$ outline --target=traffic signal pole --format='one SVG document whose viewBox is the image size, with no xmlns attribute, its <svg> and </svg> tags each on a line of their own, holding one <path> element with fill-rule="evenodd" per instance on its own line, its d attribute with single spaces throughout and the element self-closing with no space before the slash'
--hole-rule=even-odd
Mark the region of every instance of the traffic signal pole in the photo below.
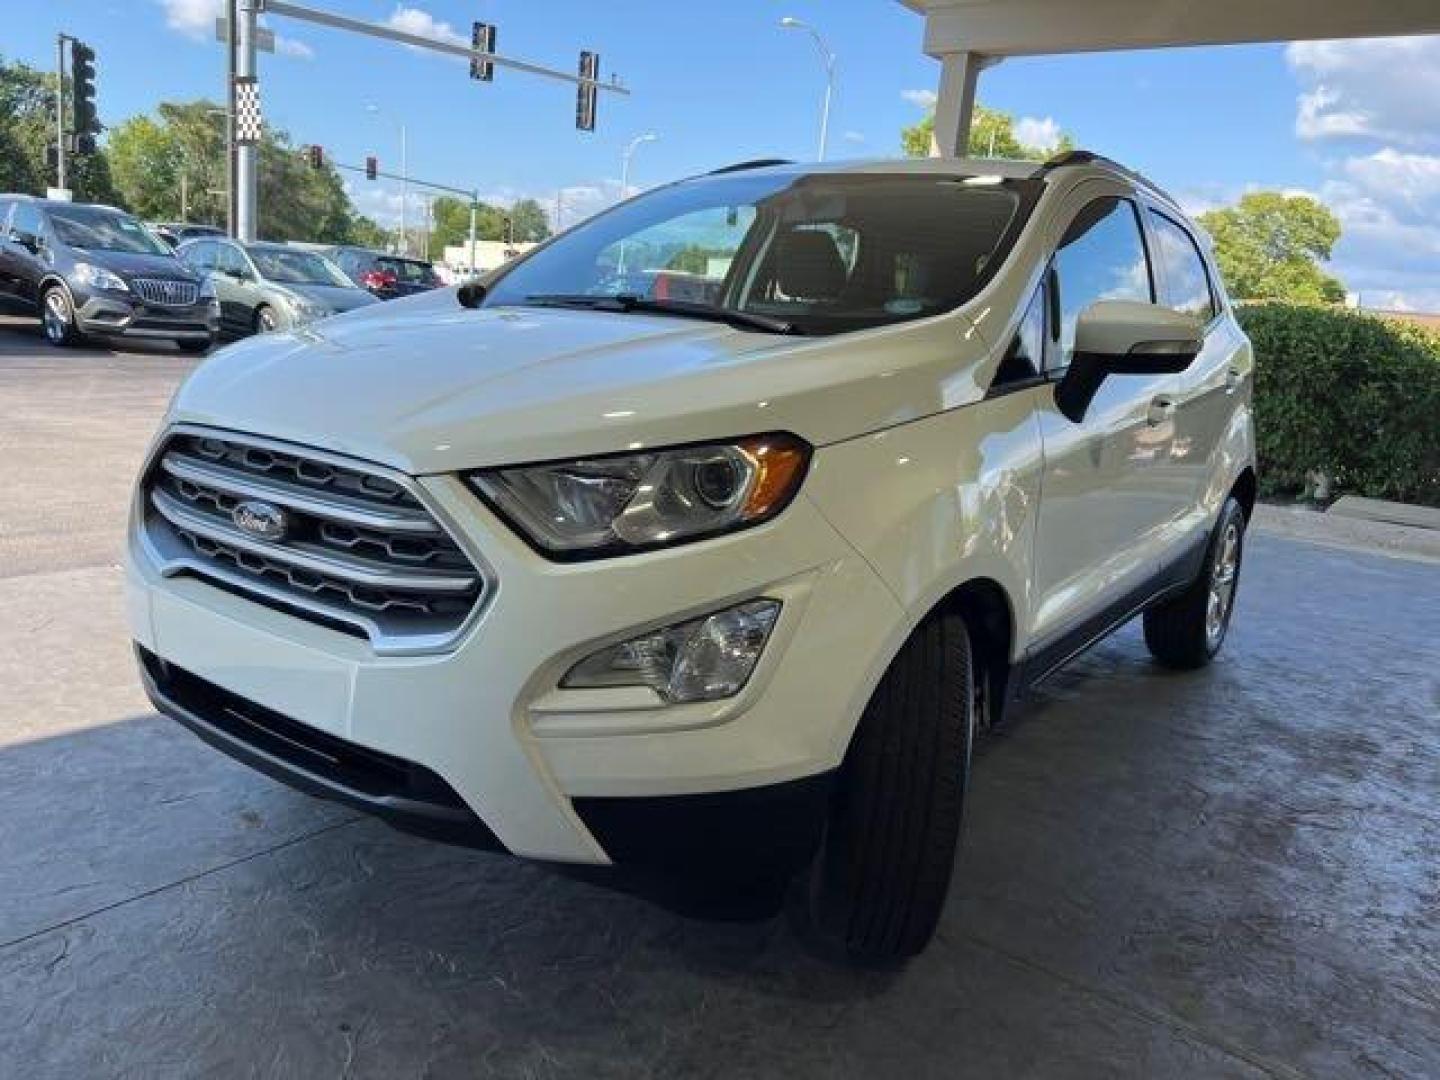
<svg viewBox="0 0 1440 1080">
<path fill-rule="evenodd" d="M 259 144 L 256 140 L 238 139 L 235 148 L 236 189 L 234 235 L 243 242 L 253 242 L 257 239 L 258 173 Z M 231 23 L 234 54 L 234 77 L 232 81 L 232 118 L 235 110 L 235 95 L 234 86 L 237 82 L 254 80 L 257 74 L 256 53 L 256 22 L 261 0 L 231 0 L 238 7 L 237 18 Z"/>
<path fill-rule="evenodd" d="M 57 40 L 56 126 L 57 136 L 56 146 L 57 152 L 57 189 L 65 190 L 66 185 L 65 88 L 65 64 L 64 60 L 66 43 L 69 39 L 68 35 L 58 34 Z"/>
<path fill-rule="evenodd" d="M 594 101 L 600 91 L 628 96 L 630 91 L 614 78 L 604 83 L 598 77 L 598 55 L 582 52 L 582 68 L 576 75 L 498 54 L 491 50 L 472 48 L 284 0 L 228 0 L 232 63 L 229 74 L 232 124 L 238 126 L 236 83 L 247 83 L 247 99 L 257 114 L 253 121 L 258 129 L 257 17 L 262 13 L 272 17 L 286 17 L 340 31 L 346 31 L 466 59 L 483 72 L 499 67 L 575 85 L 582 104 L 577 113 L 577 128 L 594 130 Z M 235 163 L 235 236 L 245 242 L 256 238 L 259 139 L 236 134 L 231 136 Z M 472 257 L 475 206 L 472 198 Z M 246 117 L 247 128 L 253 119 Z M 491 35 L 484 43 L 494 42 Z"/>
</svg>

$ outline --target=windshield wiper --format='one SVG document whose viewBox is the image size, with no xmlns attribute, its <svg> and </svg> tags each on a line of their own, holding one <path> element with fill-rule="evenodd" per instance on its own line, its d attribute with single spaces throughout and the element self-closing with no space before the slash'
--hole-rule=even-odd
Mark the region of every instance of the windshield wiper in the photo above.
<svg viewBox="0 0 1440 1080">
<path fill-rule="evenodd" d="M 696 301 L 651 298 L 622 293 L 611 295 L 574 294 L 534 294 L 524 297 L 527 304 L 592 310 L 662 314 L 720 322 L 739 328 L 785 335 L 800 335 L 804 332 L 791 322 L 775 317 L 712 305 Z"/>
</svg>

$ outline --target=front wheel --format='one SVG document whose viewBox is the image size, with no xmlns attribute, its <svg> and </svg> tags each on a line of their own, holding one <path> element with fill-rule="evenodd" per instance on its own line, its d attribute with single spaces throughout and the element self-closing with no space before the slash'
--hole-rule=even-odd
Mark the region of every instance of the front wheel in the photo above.
<svg viewBox="0 0 1440 1080">
<path fill-rule="evenodd" d="M 892 965 L 920 953 L 933 937 L 947 894 L 955 860 L 978 714 L 977 679 L 967 627 L 959 614 L 933 615 L 914 632 L 879 684 L 865 710 L 843 767 L 819 853 L 794 885 L 790 908 L 800 934 L 827 952 L 859 965 Z"/>
<path fill-rule="evenodd" d="M 51 345 L 58 347 L 72 345 L 81 340 L 82 335 L 76 326 L 74 310 L 68 294 L 64 288 L 58 285 L 52 285 L 43 293 L 41 305 L 41 323 L 44 336 Z"/>
<path fill-rule="evenodd" d="M 1178 669 L 1192 669 L 1204 666 L 1218 653 L 1225 639 L 1233 612 L 1243 554 L 1246 519 L 1240 504 L 1233 497 L 1227 499 L 1211 537 L 1201 572 L 1194 583 L 1176 598 L 1144 612 L 1144 640 L 1153 655 L 1161 664 Z"/>
</svg>

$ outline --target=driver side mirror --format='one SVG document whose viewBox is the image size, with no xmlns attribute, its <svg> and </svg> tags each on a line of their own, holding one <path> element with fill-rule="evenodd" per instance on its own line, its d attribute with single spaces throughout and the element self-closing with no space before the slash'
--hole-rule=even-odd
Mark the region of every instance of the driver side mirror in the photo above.
<svg viewBox="0 0 1440 1080">
<path fill-rule="evenodd" d="M 1123 300 L 1100 300 L 1088 307 L 1078 318 L 1071 364 L 1055 390 L 1056 402 L 1062 414 L 1077 424 L 1082 421 L 1095 395 L 1106 378 L 1113 375 L 1156 375 L 1183 372 L 1199 353 L 1203 344 L 1197 319 L 1151 303 Z"/>
</svg>

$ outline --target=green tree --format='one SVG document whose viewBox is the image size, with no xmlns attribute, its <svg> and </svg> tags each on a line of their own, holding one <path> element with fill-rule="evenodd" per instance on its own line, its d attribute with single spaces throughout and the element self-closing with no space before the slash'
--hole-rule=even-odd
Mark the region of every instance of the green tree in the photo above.
<svg viewBox="0 0 1440 1080">
<path fill-rule="evenodd" d="M 1214 238 L 1216 257 L 1230 293 L 1240 299 L 1278 300 L 1300 303 L 1339 303 L 1345 299 L 1345 288 L 1338 279 L 1322 270 L 1320 264 L 1329 260 L 1341 233 L 1341 225 L 1331 209 L 1310 196 L 1264 191 L 1245 194 L 1236 206 L 1208 212 L 1198 219 Z"/>
<path fill-rule="evenodd" d="M 18 63 L 7 63 L 0 58 L 0 190 L 40 194 L 55 181 L 55 170 L 47 163 L 47 150 L 55 141 L 55 76 Z M 67 156 L 67 184 L 78 201 L 113 203 L 122 201 L 111 179 L 106 153 L 100 150 L 92 154 Z"/>
<path fill-rule="evenodd" d="M 534 199 L 521 199 L 507 210 L 484 202 L 477 204 L 476 223 L 476 238 L 483 240 L 497 240 L 512 239 L 516 242 L 541 241 L 550 235 L 550 227 L 543 209 Z M 464 245 L 469 235 L 470 207 L 468 200 L 450 196 L 441 196 L 433 201 L 431 210 L 432 224 L 428 254 L 431 259 L 441 259 L 445 247 Z M 510 232 L 507 236 L 507 219 Z"/>
<path fill-rule="evenodd" d="M 544 210 L 536 200 L 527 198 L 518 200 L 510 207 L 508 214 L 513 224 L 513 239 L 518 242 L 538 242 L 548 238 L 552 234 L 548 219 Z"/>
<path fill-rule="evenodd" d="M 1075 144 L 1070 135 L 1062 133 L 1056 147 L 1050 149 L 1022 144 L 1015 135 L 1013 115 L 976 104 L 969 139 L 968 156 L 1028 160 L 1044 160 L 1054 154 L 1074 149 Z M 917 123 L 903 129 L 901 133 L 902 149 L 907 156 L 922 157 L 929 155 L 934 131 L 934 116 L 933 111 Z"/>
<path fill-rule="evenodd" d="M 119 127 L 110 140 L 109 151 L 118 185 L 127 204 L 140 216 L 151 219 L 180 219 L 221 226 L 225 219 L 226 154 L 222 109 L 211 101 L 162 102 L 154 116 L 134 116 Z M 258 233 L 262 238 L 330 243 L 375 242 L 379 229 L 355 212 L 338 172 L 329 162 L 318 169 L 311 168 L 285 132 L 268 129 L 258 151 Z"/>
</svg>

